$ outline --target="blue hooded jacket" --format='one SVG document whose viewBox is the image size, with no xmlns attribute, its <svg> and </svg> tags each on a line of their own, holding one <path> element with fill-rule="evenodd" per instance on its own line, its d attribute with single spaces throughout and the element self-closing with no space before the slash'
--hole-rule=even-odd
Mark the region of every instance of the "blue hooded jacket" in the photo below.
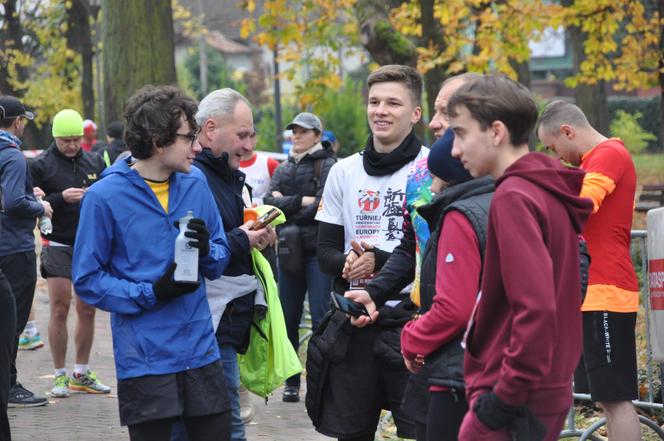
<svg viewBox="0 0 664 441">
<path fill-rule="evenodd" d="M 215 202 L 203 175 L 195 167 L 190 174 L 172 173 L 169 186 L 168 213 L 164 211 L 155 195 L 141 176 L 128 165 L 129 158 L 105 170 L 101 179 L 90 187 L 82 200 L 80 218 L 75 242 L 73 264 L 73 277 L 76 293 L 88 304 L 110 312 L 117 376 L 119 380 L 149 375 L 169 374 L 202 367 L 217 360 L 220 356 L 213 330 L 204 282 L 196 292 L 158 303 L 151 285 L 164 274 L 174 257 L 174 244 L 179 231 L 173 224 L 191 210 L 195 216 L 204 220 L 210 232 L 210 253 L 199 262 L 200 273 L 210 279 L 216 279 L 223 273 L 230 258 L 230 252 Z"/>
<path fill-rule="evenodd" d="M 44 214 L 43 205 L 37 201 L 33 194 L 33 185 L 26 161 L 20 149 L 20 140 L 9 132 L 0 129 L 0 186 L 2 198 L 0 202 L 0 257 L 21 252 L 33 251 L 35 247 L 34 242 L 34 230 L 36 222 L 36 218 Z"/>
</svg>

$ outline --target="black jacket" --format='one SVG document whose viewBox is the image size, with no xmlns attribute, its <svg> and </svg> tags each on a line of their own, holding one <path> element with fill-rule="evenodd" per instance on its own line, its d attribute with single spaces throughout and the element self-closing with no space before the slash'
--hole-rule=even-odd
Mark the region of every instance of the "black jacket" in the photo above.
<svg viewBox="0 0 664 441">
<path fill-rule="evenodd" d="M 93 152 L 97 153 L 106 162 L 105 154 L 109 155 L 108 156 L 108 161 L 107 166 L 114 164 L 118 156 L 122 153 L 128 150 L 128 148 L 125 143 L 123 139 L 119 138 L 115 138 L 110 143 L 100 142 L 96 143 L 93 147 Z"/>
<path fill-rule="evenodd" d="M 245 232 L 238 227 L 244 224 L 244 203 L 242 197 L 242 190 L 245 184 L 245 174 L 238 170 L 232 170 L 228 164 L 228 155 L 224 154 L 219 158 L 213 156 L 211 149 L 205 148 L 197 156 L 194 163 L 206 176 L 208 184 L 217 204 L 231 252 L 231 259 L 224 273 L 228 276 L 236 276 L 244 274 L 254 274 L 250 253 L 251 251 L 249 240 Z M 220 321 L 216 335 L 219 345 L 232 345 L 241 353 L 245 353 L 249 342 L 249 332 L 253 316 L 254 298 L 255 292 L 238 298 L 228 304 Z"/>
<path fill-rule="evenodd" d="M 323 149 L 304 156 L 298 163 L 291 157 L 277 168 L 272 178 L 269 190 L 263 199 L 265 204 L 276 206 L 283 211 L 287 219 L 286 224 L 297 224 L 300 230 L 301 241 L 305 255 L 311 256 L 316 255 L 318 232 L 318 223 L 315 219 L 319 203 L 323 193 L 323 188 L 329 172 L 336 159 L 331 148 L 325 146 Z M 302 198 L 305 196 L 315 196 L 315 203 L 302 207 Z M 284 197 L 272 197 L 272 191 L 280 191 Z M 318 178 L 316 174 L 316 162 L 320 162 L 320 172 Z"/>
<path fill-rule="evenodd" d="M 61 193 L 68 188 L 84 188 L 90 186 L 99 179 L 105 165 L 100 156 L 95 153 L 85 151 L 81 148 L 77 154 L 71 158 L 64 156 L 53 142 L 46 150 L 31 162 L 29 166 L 34 185 L 41 188 L 46 194 L 45 200 L 49 202 L 53 209 L 53 233 L 44 236 L 46 239 L 73 246 L 79 219 L 79 203 L 66 203 Z"/>
</svg>

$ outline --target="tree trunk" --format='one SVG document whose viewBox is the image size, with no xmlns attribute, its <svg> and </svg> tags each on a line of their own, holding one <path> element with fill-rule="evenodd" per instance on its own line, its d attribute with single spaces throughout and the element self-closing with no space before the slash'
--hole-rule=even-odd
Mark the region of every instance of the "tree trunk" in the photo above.
<svg viewBox="0 0 664 441">
<path fill-rule="evenodd" d="M 278 45 L 275 45 L 273 52 L 273 65 L 274 69 L 273 82 L 274 99 L 275 109 L 275 122 L 276 134 L 275 132 L 276 148 L 274 151 L 281 152 L 283 151 L 283 131 L 282 113 L 281 90 L 280 77 L 279 72 L 280 70 Z"/>
<path fill-rule="evenodd" d="M 16 7 L 17 0 L 7 0 L 3 2 L 4 14 L 2 17 L 2 25 L 0 29 L 3 36 L 0 40 L 0 51 L 12 48 L 22 52 L 22 40 L 23 34 L 20 21 L 20 17 L 17 12 Z M 1 61 L 0 66 L 0 94 L 15 95 L 19 95 L 10 83 L 9 80 L 10 75 L 7 69 L 7 63 Z M 24 68 L 19 68 L 17 73 L 19 81 L 24 81 L 26 73 Z"/>
<path fill-rule="evenodd" d="M 7 49 L 16 49 L 23 54 L 28 50 L 23 43 L 24 30 L 21 24 L 21 18 L 17 10 L 17 0 L 5 0 L 3 4 L 4 10 L 4 14 L 0 16 L 1 25 L 0 30 L 0 52 Z M 26 127 L 23 136 L 23 149 L 45 146 L 50 139 L 50 128 L 45 125 L 39 128 L 33 123 L 29 123 Z M 10 75 L 7 64 L 4 60 L 0 60 L 0 95 L 11 95 L 23 99 L 24 91 L 15 88 L 10 81 Z M 22 82 L 26 80 L 28 74 L 26 68 L 19 65 L 17 68 L 15 80 Z"/>
<path fill-rule="evenodd" d="M 437 48 L 438 52 L 444 52 L 445 46 L 442 28 L 439 20 L 434 17 L 434 0 L 420 0 L 421 17 L 422 37 L 419 43 L 420 47 L 428 47 L 432 46 Z M 447 65 L 438 66 L 426 72 L 424 76 L 424 84 L 429 114 L 430 119 L 435 112 L 435 108 L 434 103 L 442 83 L 446 76 L 447 69 Z"/>
<path fill-rule="evenodd" d="M 512 67 L 517 73 L 517 81 L 524 85 L 526 88 L 531 89 L 531 76 L 529 64 L 529 61 L 517 62 L 511 59 L 510 63 Z"/>
<path fill-rule="evenodd" d="M 174 33 L 171 0 L 102 0 L 104 56 L 104 92 L 106 107 L 106 116 L 109 121 L 120 119 L 126 100 L 139 88 L 148 84 L 174 84 L 176 80 L 174 56 Z"/>
<path fill-rule="evenodd" d="M 608 135 L 609 121 L 606 89 L 606 85 L 604 81 L 599 81 L 593 85 L 583 84 L 579 84 L 576 88 L 576 103 L 585 114 L 590 124 L 597 130 L 604 135 Z M 567 28 L 569 34 L 567 39 L 571 47 L 573 58 L 573 69 L 575 74 L 580 73 L 580 64 L 585 59 L 584 44 L 587 35 L 575 26 L 571 26 Z M 561 4 L 568 7 L 572 0 L 564 0 Z"/>
<path fill-rule="evenodd" d="M 383 0 L 360 0 L 356 5 L 355 10 L 358 20 L 360 31 L 360 40 L 362 45 L 370 54 L 373 60 L 380 65 L 397 64 L 415 66 L 417 62 L 417 54 L 415 44 L 407 38 L 402 35 L 390 24 L 388 14 L 390 8 L 396 4 L 388 4 Z"/>
<path fill-rule="evenodd" d="M 93 74 L 93 58 L 94 54 L 91 34 L 90 21 L 92 17 L 92 8 L 87 0 L 74 0 L 71 7 L 68 11 L 67 22 L 68 20 L 67 43 L 68 47 L 82 55 L 81 89 L 84 118 L 94 119 L 95 113 L 94 81 Z"/>
</svg>

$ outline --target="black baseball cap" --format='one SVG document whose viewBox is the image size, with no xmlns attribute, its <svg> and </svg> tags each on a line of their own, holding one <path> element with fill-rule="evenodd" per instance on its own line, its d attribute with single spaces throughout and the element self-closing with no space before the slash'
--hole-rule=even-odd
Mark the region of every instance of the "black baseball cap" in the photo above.
<svg viewBox="0 0 664 441">
<path fill-rule="evenodd" d="M 32 121 L 36 115 L 32 112 L 28 111 L 18 98 L 13 96 L 5 95 L 0 97 L 0 119 L 14 119 L 20 117 L 24 117 Z"/>
</svg>

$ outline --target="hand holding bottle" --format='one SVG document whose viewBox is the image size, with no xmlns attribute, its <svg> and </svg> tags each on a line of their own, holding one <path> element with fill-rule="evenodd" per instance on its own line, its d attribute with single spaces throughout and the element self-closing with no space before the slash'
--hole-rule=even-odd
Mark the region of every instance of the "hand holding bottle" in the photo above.
<svg viewBox="0 0 664 441">
<path fill-rule="evenodd" d="M 38 200 L 42 205 L 44 208 L 44 212 L 43 216 L 50 218 L 52 218 L 53 214 L 53 209 L 49 202 L 45 201 L 40 198 Z"/>
<path fill-rule="evenodd" d="M 203 257 L 208 255 L 210 250 L 209 242 L 210 238 L 210 235 L 204 220 L 197 218 L 191 218 L 187 224 L 187 232 L 185 232 L 185 236 L 189 238 L 196 239 L 196 241 L 189 241 L 189 246 L 199 249 L 199 257 Z"/>
<path fill-rule="evenodd" d="M 158 280 L 153 283 L 153 292 L 158 301 L 165 301 L 194 292 L 200 287 L 200 282 L 176 282 L 173 278 L 177 265 L 174 261 L 162 276 Z"/>
<path fill-rule="evenodd" d="M 37 199 L 44 207 L 44 213 L 40 218 L 39 216 L 38 224 L 40 232 L 45 235 L 51 234 L 53 229 L 52 224 L 51 218 L 53 213 L 53 209 L 48 201 L 43 201 L 41 196 L 38 196 Z"/>
</svg>

